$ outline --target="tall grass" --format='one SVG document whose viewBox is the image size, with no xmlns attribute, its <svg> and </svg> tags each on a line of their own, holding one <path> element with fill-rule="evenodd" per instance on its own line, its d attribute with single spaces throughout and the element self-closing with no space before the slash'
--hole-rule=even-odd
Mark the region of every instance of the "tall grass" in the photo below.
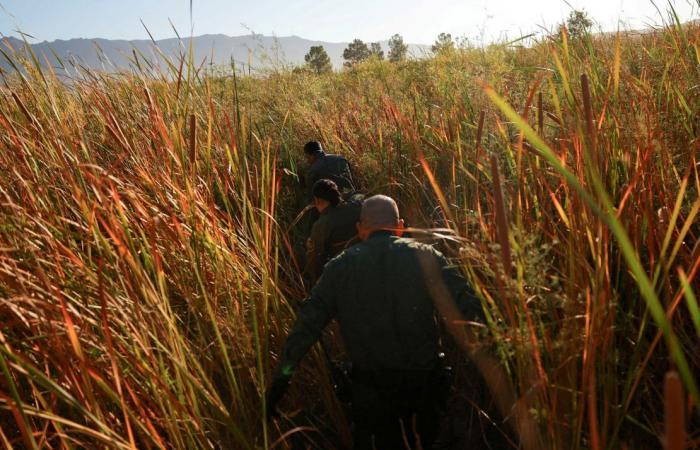
<svg viewBox="0 0 700 450">
<path fill-rule="evenodd" d="M 214 75 L 197 68 L 185 56 L 161 73 L 135 55 L 133 72 L 115 75 L 79 70 L 68 84 L 20 49 L 5 56 L 17 69 L 2 74 L 0 119 L 0 441 L 5 447 L 222 448 L 340 448 L 348 443 L 348 426 L 331 390 L 323 357 L 317 353 L 302 367 L 281 420 L 268 424 L 260 399 L 297 303 L 306 290 L 295 251 L 304 233 L 290 224 L 306 200 L 296 185 L 302 143 L 313 137 L 350 158 L 365 190 L 396 196 L 409 225 L 449 227 L 467 239 L 460 249 L 448 243 L 442 249 L 461 263 L 483 300 L 488 319 L 488 339 L 500 357 L 522 402 L 534 415 L 547 448 L 651 448 L 680 439 L 663 412 L 686 418 L 687 447 L 700 446 L 697 381 L 699 232 L 700 28 L 671 22 L 665 28 L 644 33 L 548 39 L 527 48 L 505 45 L 463 49 L 433 59 L 396 64 L 374 61 L 345 72 L 320 76 L 277 71 L 263 77 Z M 503 418 L 489 415 L 488 401 L 463 387 L 471 375 L 462 355 L 454 355 L 459 376 L 452 411 L 471 403 L 513 442 Z M 453 423 L 466 427 L 467 421 L 454 411 Z"/>
</svg>

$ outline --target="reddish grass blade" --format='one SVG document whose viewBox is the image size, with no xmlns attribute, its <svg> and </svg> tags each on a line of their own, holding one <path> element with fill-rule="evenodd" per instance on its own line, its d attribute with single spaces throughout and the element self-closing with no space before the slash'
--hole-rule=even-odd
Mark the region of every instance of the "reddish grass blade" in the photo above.
<svg viewBox="0 0 700 450">
<path fill-rule="evenodd" d="M 586 131 L 589 139 L 589 151 L 593 161 L 596 165 L 596 168 L 599 168 L 598 163 L 597 144 L 594 119 L 590 88 L 588 77 L 585 73 L 581 75 L 581 82 L 584 112 L 584 118 L 586 127 Z"/>
<path fill-rule="evenodd" d="M 481 143 L 484 123 L 485 117 L 485 111 L 481 110 L 479 114 L 475 144 L 475 146 L 477 150 L 481 147 Z"/>
<path fill-rule="evenodd" d="M 686 448 L 685 402 L 681 380 L 677 372 L 673 371 L 666 372 L 664 383 L 665 436 L 664 450 L 682 450 Z"/>
<path fill-rule="evenodd" d="M 544 116 L 543 99 L 542 92 L 538 92 L 537 107 L 538 128 L 538 132 L 541 136 L 542 135 L 544 130 Z"/>
<path fill-rule="evenodd" d="M 189 118 L 189 133 L 190 131 L 189 140 L 189 159 L 191 166 L 191 171 L 193 178 L 196 170 L 196 116 L 192 113 Z"/>
<path fill-rule="evenodd" d="M 494 209 L 498 240 L 499 241 L 502 260 L 504 271 L 506 278 L 510 276 L 511 266 L 512 262 L 507 219 L 506 208 L 500 178 L 500 173 L 495 155 L 491 155 L 491 168 L 493 184 L 494 204 Z"/>
</svg>

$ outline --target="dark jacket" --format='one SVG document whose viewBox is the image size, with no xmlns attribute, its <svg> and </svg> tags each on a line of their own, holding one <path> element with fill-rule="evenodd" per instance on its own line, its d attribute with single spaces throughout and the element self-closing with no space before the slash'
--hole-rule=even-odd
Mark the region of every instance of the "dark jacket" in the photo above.
<svg viewBox="0 0 700 450">
<path fill-rule="evenodd" d="M 317 280 L 327 262 L 348 247 L 357 242 L 357 232 L 356 225 L 360 218 L 361 206 L 361 200 L 354 198 L 350 201 L 343 202 L 335 206 L 330 206 L 321 213 L 319 219 L 313 224 L 310 237 L 307 246 L 307 263 L 310 275 L 313 281 Z"/>
<path fill-rule="evenodd" d="M 276 378 L 290 376 L 309 349 L 320 337 L 322 331 L 332 318 L 337 319 L 350 360 L 358 370 L 418 370 L 434 367 L 439 348 L 439 329 L 436 321 L 438 305 L 453 302 L 468 321 L 482 318 L 480 302 L 457 267 L 451 266 L 443 255 L 429 246 L 407 238 L 399 238 L 387 232 L 373 233 L 369 239 L 346 250 L 327 264 L 309 299 L 304 302 L 299 310 L 297 320 L 286 341 L 276 373 Z"/>
<path fill-rule="evenodd" d="M 337 155 L 332 155 L 321 153 L 307 170 L 305 176 L 305 186 L 310 197 L 312 196 L 312 189 L 315 182 L 321 179 L 329 179 L 335 182 L 341 192 L 346 195 L 356 191 L 349 163 L 344 157 Z"/>
</svg>

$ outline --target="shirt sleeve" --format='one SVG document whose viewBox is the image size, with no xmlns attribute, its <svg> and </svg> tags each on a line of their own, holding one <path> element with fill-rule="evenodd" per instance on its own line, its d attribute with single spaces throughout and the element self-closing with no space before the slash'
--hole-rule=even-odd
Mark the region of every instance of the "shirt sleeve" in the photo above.
<svg viewBox="0 0 700 450">
<path fill-rule="evenodd" d="M 457 307 L 462 314 L 465 320 L 484 322 L 485 319 L 480 299 L 476 295 L 473 289 L 464 277 L 458 267 L 449 263 L 443 255 L 439 254 L 438 257 L 441 268 L 442 277 L 446 286 L 455 302 Z"/>
<path fill-rule="evenodd" d="M 328 232 L 326 224 L 320 219 L 313 225 L 309 240 L 309 244 L 307 250 L 307 262 L 310 276 L 314 282 L 319 279 L 326 261 L 327 255 L 326 245 Z"/>
<path fill-rule="evenodd" d="M 348 180 L 354 192 L 360 190 L 360 187 L 357 180 L 354 178 L 351 164 L 347 161 L 346 162 L 346 168 Z"/>
<path fill-rule="evenodd" d="M 300 362 L 309 350 L 319 339 L 324 328 L 336 316 L 336 309 L 332 278 L 325 273 L 312 290 L 310 297 L 304 301 L 298 312 L 296 321 L 284 345 L 279 363 L 275 371 L 274 379 L 291 377 Z"/>
</svg>

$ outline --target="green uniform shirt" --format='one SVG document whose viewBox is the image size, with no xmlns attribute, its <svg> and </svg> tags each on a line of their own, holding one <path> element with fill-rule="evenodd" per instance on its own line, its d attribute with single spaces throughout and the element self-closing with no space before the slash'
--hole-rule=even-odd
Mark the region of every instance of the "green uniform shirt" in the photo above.
<svg viewBox="0 0 700 450">
<path fill-rule="evenodd" d="M 305 185 L 309 192 L 309 196 L 312 196 L 312 189 L 315 182 L 321 179 L 328 179 L 334 181 L 342 193 L 346 195 L 356 190 L 354 184 L 349 163 L 344 157 L 337 155 L 328 155 L 324 153 L 320 155 L 308 169 L 305 176 Z"/>
<path fill-rule="evenodd" d="M 454 301 L 466 320 L 479 319 L 482 313 L 480 302 L 457 268 L 450 265 L 443 255 L 429 246 L 410 239 L 396 237 L 387 232 L 376 232 L 369 239 L 346 250 L 327 264 L 321 277 L 312 290 L 311 295 L 300 308 L 296 322 L 286 341 L 276 373 L 276 377 L 290 376 L 310 347 L 320 338 L 322 331 L 332 318 L 337 318 L 347 351 L 354 367 L 361 370 L 408 370 L 433 368 L 439 350 L 439 342 L 436 305 L 447 300 L 434 297 L 436 292 L 446 293 L 441 297 L 450 297 L 447 301 Z"/>
<path fill-rule="evenodd" d="M 307 261 L 310 274 L 314 281 L 318 279 L 326 262 L 337 255 L 345 249 L 356 242 L 357 231 L 356 225 L 360 218 L 361 202 L 354 200 L 327 207 L 322 213 L 318 220 L 313 224 L 307 250 Z"/>
</svg>

